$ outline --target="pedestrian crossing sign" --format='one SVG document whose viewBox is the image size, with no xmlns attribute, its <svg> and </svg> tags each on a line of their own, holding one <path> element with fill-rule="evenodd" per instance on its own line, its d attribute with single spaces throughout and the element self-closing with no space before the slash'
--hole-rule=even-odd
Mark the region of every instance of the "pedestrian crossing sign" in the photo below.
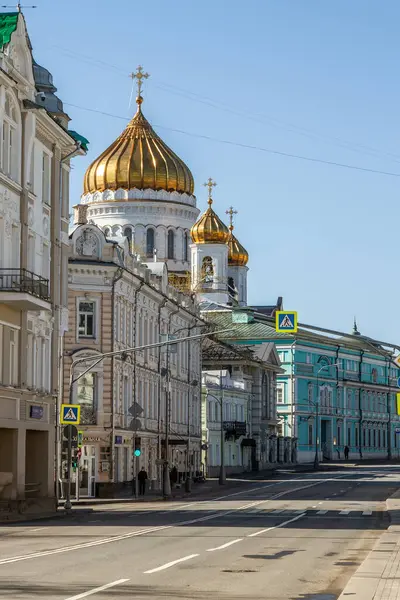
<svg viewBox="0 0 400 600">
<path fill-rule="evenodd" d="M 81 409 L 80 405 L 66 404 L 61 404 L 60 422 L 63 424 L 73 424 L 78 425 L 80 422 L 80 409 Z"/>
<path fill-rule="evenodd" d="M 276 311 L 276 332 L 294 333 L 298 332 L 297 331 L 297 311 Z"/>
</svg>

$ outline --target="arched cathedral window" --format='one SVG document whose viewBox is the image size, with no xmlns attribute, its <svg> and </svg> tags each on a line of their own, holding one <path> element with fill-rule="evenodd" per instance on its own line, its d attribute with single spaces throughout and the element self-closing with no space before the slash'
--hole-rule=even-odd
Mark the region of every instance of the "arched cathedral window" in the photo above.
<svg viewBox="0 0 400 600">
<path fill-rule="evenodd" d="M 168 259 L 174 259 L 174 248 L 175 236 L 173 231 L 169 229 L 168 234 L 167 243 L 168 247 L 168 251 L 167 253 Z"/>
<path fill-rule="evenodd" d="M 155 233 L 153 228 L 149 228 L 147 231 L 146 236 L 146 253 L 147 257 L 152 257 L 153 255 L 154 250 L 155 246 Z"/>
<path fill-rule="evenodd" d="M 184 261 L 188 261 L 189 245 L 189 241 L 188 232 L 185 232 L 184 235 Z"/>
<path fill-rule="evenodd" d="M 132 252 L 133 246 L 133 237 L 132 228 L 130 227 L 125 227 L 124 230 L 123 234 L 128 240 L 131 253 Z"/>
<path fill-rule="evenodd" d="M 213 282 L 214 276 L 214 269 L 212 259 L 210 256 L 207 256 L 203 258 L 202 263 L 201 278 L 203 283 L 209 283 Z"/>
</svg>

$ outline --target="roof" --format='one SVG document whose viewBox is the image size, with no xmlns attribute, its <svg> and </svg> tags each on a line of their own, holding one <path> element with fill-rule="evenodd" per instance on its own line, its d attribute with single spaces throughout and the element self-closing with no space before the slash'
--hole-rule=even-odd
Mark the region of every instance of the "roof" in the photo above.
<svg viewBox="0 0 400 600">
<path fill-rule="evenodd" d="M 250 349 L 246 348 L 238 348 L 223 342 L 214 340 L 209 338 L 205 338 L 202 344 L 202 363 L 219 362 L 229 363 L 237 361 L 248 361 L 262 365 L 263 361 L 256 357 Z"/>
<path fill-rule="evenodd" d="M 17 29 L 18 22 L 19 12 L 10 12 L 6 13 L 0 13 L 0 48 L 3 49 L 5 45 L 10 43 L 12 33 Z"/>
<path fill-rule="evenodd" d="M 295 334 L 290 334 L 277 332 L 270 319 L 272 318 L 259 313 L 253 313 L 249 323 L 232 323 L 232 311 L 228 310 L 220 311 L 208 311 L 203 315 L 206 320 L 210 321 L 222 329 L 232 328 L 231 332 L 226 332 L 218 335 L 222 340 L 239 342 L 240 343 L 251 342 L 260 343 L 263 341 L 281 341 L 290 344 L 295 341 L 304 342 L 309 342 L 317 345 L 338 346 L 360 352 L 360 350 L 374 354 L 389 356 L 391 353 L 385 350 L 370 338 L 357 334 L 351 334 L 347 337 L 335 338 L 301 329 Z"/>
</svg>

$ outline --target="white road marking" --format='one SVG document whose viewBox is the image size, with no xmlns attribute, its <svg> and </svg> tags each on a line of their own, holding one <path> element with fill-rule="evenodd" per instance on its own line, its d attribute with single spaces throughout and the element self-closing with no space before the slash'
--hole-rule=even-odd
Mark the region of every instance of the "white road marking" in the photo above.
<svg viewBox="0 0 400 600">
<path fill-rule="evenodd" d="M 343 510 L 339 512 L 339 515 L 348 515 L 350 512 L 350 510 Z"/>
<path fill-rule="evenodd" d="M 278 510 L 280 509 L 276 510 L 272 511 L 271 515 L 272 514 L 279 514 L 285 511 L 283 510 Z"/>
<path fill-rule="evenodd" d="M 100 587 L 95 588 L 87 592 L 82 593 L 66 599 L 67 600 L 80 600 L 89 596 L 105 590 L 116 586 L 126 582 L 130 580 L 128 579 L 120 579 Z"/>
<path fill-rule="evenodd" d="M 0 566 L 3 565 L 67 552 L 111 543 L 168 529 L 179 526 L 192 524 L 226 516 L 235 512 L 247 509 L 291 493 L 299 491 L 319 485 L 341 478 L 343 475 L 335 477 L 316 481 L 310 484 L 293 489 L 286 490 L 274 495 L 269 498 L 255 501 L 240 507 L 235 508 L 222 512 L 218 511 L 206 516 L 178 522 L 168 525 L 153 527 L 137 531 L 101 539 L 90 542 L 86 542 L 70 546 L 66 546 L 55 549 L 23 555 L 0 559 Z M 288 523 L 301 517 L 303 513 L 297 517 L 279 525 L 268 529 L 269 530 L 281 527 Z"/>
<path fill-rule="evenodd" d="M 193 554 L 176 560 L 172 561 L 161 566 L 144 572 L 146 574 L 150 574 L 164 570 L 169 568 L 179 563 L 187 561 L 191 559 L 199 556 L 199 554 Z M 74 600 L 72 599 L 66 599 L 69 600 Z"/>
<path fill-rule="evenodd" d="M 243 538 L 239 538 L 226 543 L 220 546 L 215 548 L 207 549 L 208 552 L 211 552 L 224 549 L 243 540 Z"/>
<path fill-rule="evenodd" d="M 278 525 L 267 528 L 254 533 L 248 535 L 247 537 L 255 537 L 261 534 L 275 529 L 284 527 L 286 525 L 298 520 L 299 519 L 306 515 L 305 511 L 304 513 L 301 514 L 297 516 Z"/>
<path fill-rule="evenodd" d="M 35 532 L 43 530 L 49 528 L 47 527 L 39 527 L 41 528 L 36 528 L 28 530 L 27 532 Z"/>
<path fill-rule="evenodd" d="M 362 512 L 362 515 L 365 516 L 370 516 L 372 515 L 372 511 L 370 510 L 366 510 Z"/>
<path fill-rule="evenodd" d="M 302 508 L 301 510 L 297 510 L 289 511 L 293 514 L 303 514 L 304 512 L 304 511 Z"/>
<path fill-rule="evenodd" d="M 328 513 L 328 510 L 321 510 L 316 513 L 318 515 L 324 515 Z"/>
</svg>

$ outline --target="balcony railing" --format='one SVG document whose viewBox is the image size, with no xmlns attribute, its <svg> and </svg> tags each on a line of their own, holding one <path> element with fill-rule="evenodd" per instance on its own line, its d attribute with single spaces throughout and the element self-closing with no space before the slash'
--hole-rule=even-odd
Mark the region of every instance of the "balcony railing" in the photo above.
<svg viewBox="0 0 400 600">
<path fill-rule="evenodd" d="M 43 300 L 47 301 L 50 299 L 49 292 L 49 280 L 42 277 L 32 272 L 25 269 L 4 268 L 0 268 L 0 292 L 7 291 L 23 293 L 27 293 Z"/>
</svg>

